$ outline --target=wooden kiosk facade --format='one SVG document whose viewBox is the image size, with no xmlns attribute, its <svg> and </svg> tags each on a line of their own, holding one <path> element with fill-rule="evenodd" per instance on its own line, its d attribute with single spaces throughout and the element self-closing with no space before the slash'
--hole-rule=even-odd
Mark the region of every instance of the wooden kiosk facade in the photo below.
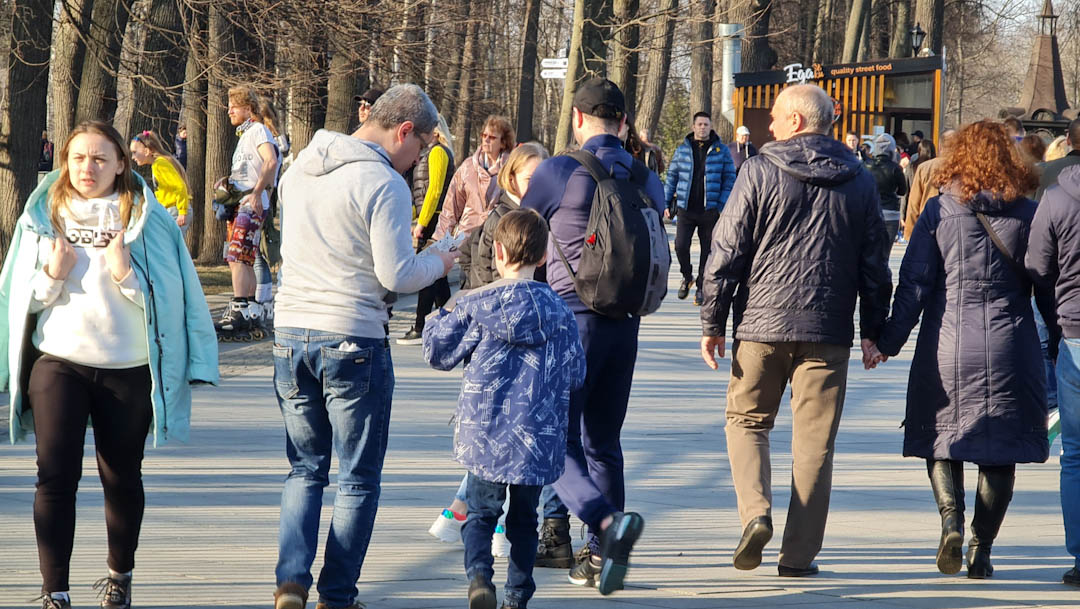
<svg viewBox="0 0 1080 609">
<path fill-rule="evenodd" d="M 888 59 L 861 63 L 803 67 L 799 64 L 792 64 L 780 70 L 734 74 L 735 126 L 746 125 L 751 131 L 753 140 L 758 146 L 773 139 L 767 127 L 771 121 L 769 112 L 776 97 L 785 86 L 802 82 L 816 84 L 824 89 L 837 103 L 837 117 L 833 129 L 833 136 L 842 140 L 847 132 L 854 132 L 862 138 L 874 135 L 876 126 L 889 133 L 921 129 L 939 146 L 938 138 L 941 131 L 944 100 L 944 61 L 940 55 L 922 58 Z"/>
</svg>

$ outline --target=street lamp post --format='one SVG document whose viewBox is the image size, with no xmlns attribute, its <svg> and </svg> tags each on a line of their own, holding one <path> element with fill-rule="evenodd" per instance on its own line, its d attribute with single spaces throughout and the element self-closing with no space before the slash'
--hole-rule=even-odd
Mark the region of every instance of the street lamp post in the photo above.
<svg viewBox="0 0 1080 609">
<path fill-rule="evenodd" d="M 918 23 L 909 31 L 911 38 L 912 52 L 914 57 L 917 57 L 920 49 L 926 36 L 926 32 L 921 27 Z"/>
</svg>

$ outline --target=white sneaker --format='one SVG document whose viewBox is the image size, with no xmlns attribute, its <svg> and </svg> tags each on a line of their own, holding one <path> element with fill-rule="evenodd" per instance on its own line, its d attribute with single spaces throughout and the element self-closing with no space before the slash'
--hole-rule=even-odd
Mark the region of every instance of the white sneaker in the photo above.
<svg viewBox="0 0 1080 609">
<path fill-rule="evenodd" d="M 459 543 L 462 541 L 461 536 L 461 530 L 465 520 L 458 520 L 450 509 L 444 509 L 431 526 L 428 531 L 432 536 L 445 543 Z"/>
<path fill-rule="evenodd" d="M 510 553 L 511 545 L 506 536 L 505 531 L 505 527 L 502 523 L 498 523 L 492 538 L 492 555 L 496 557 L 508 557 Z"/>
</svg>

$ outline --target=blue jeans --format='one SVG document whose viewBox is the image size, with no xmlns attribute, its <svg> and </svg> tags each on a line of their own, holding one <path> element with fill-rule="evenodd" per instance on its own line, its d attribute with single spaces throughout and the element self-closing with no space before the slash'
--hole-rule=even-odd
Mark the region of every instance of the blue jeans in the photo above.
<svg viewBox="0 0 1080 609">
<path fill-rule="evenodd" d="M 287 455 L 292 468 L 285 482 L 282 495 L 279 536 L 279 558 L 276 570 L 277 585 L 290 581 L 309 589 L 313 580 L 310 569 L 316 553 L 323 489 L 328 485 L 332 448 L 336 450 L 339 464 L 333 514 L 324 554 L 324 565 L 318 580 L 319 601 L 335 609 L 351 606 L 357 595 L 356 584 L 371 536 L 380 494 L 381 472 L 386 451 L 394 378 L 388 345 L 385 339 L 371 339 L 297 328 L 277 328 L 273 347 L 275 388 L 285 425 Z M 338 348 L 345 340 L 358 348 L 344 351 Z"/>
<path fill-rule="evenodd" d="M 1058 394 L 1061 429 L 1062 453 L 1061 458 L 1060 491 L 1065 530 L 1066 549 L 1074 558 L 1075 566 L 1080 568 L 1080 339 L 1063 338 L 1060 344 L 1057 365 Z"/>
<path fill-rule="evenodd" d="M 546 520 L 548 518 L 569 519 L 569 510 L 559 497 L 552 485 L 545 485 L 542 489 L 540 499 L 543 509 L 543 516 Z"/>
<path fill-rule="evenodd" d="M 1048 329 L 1033 297 L 1032 302 L 1032 309 L 1034 313 L 1034 318 L 1046 369 L 1046 376 L 1047 402 L 1050 409 L 1058 408 L 1057 384 L 1055 370 L 1055 362 L 1049 356 L 1048 350 L 1050 338 Z"/>
<path fill-rule="evenodd" d="M 469 472 L 467 493 L 468 517 L 462 529 L 462 537 L 465 548 L 464 562 L 467 576 L 471 580 L 477 576 L 483 576 L 490 580 L 494 577 L 491 543 L 493 534 L 509 489 L 509 510 L 506 516 L 506 536 L 511 545 L 504 599 L 504 605 L 508 607 L 525 607 L 537 588 L 532 576 L 538 542 L 537 521 L 537 507 L 542 486 L 512 485 L 485 481 Z"/>
</svg>

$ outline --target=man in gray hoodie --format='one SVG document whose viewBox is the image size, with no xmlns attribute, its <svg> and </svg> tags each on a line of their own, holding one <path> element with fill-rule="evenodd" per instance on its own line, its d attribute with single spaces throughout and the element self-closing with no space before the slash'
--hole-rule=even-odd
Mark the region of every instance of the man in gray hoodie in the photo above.
<svg viewBox="0 0 1080 609">
<path fill-rule="evenodd" d="M 275 308 L 274 381 L 286 431 L 286 451 L 292 467 L 282 493 L 275 609 L 304 609 L 312 581 L 310 568 L 316 553 L 323 490 L 328 484 L 332 447 L 339 457 L 338 487 L 322 573 L 318 582 L 319 607 L 338 609 L 358 607 L 356 583 L 369 542 L 377 508 L 384 455 L 386 450 L 394 376 L 385 329 L 388 314 L 383 300 L 388 291 L 413 292 L 433 283 L 451 269 L 457 254 L 428 249 L 433 253 L 416 254 L 410 241 L 411 193 L 401 174 L 414 165 L 437 125 L 437 111 L 425 93 L 414 84 L 391 87 L 372 107 L 369 120 L 351 136 L 320 129 L 281 179 L 279 193 L 282 233 L 280 285 Z"/>
</svg>

